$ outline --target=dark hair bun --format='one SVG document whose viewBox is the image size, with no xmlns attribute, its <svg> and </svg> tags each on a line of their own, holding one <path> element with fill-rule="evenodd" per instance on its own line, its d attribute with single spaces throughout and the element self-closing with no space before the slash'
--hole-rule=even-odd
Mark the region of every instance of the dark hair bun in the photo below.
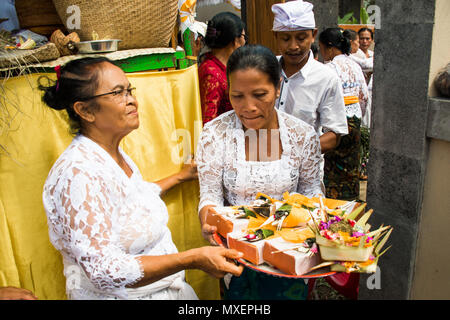
<svg viewBox="0 0 450 320">
<path fill-rule="evenodd" d="M 223 12 L 214 16 L 208 23 L 207 29 L 205 37 L 205 44 L 210 48 L 223 48 L 235 40 L 235 38 L 239 37 L 244 29 L 245 25 L 241 19 L 236 15 L 230 12 Z"/>
<path fill-rule="evenodd" d="M 66 109 L 66 106 L 60 104 L 58 100 L 57 90 L 57 84 L 52 85 L 48 85 L 46 86 L 42 84 L 42 79 L 46 79 L 48 84 L 49 83 L 53 80 L 49 79 L 47 76 L 43 76 L 38 78 L 38 88 L 44 92 L 42 99 L 45 104 L 51 108 L 57 110 L 61 110 Z"/>
<path fill-rule="evenodd" d="M 319 41 L 324 45 L 328 47 L 335 47 L 339 49 L 343 54 L 349 55 L 351 51 L 350 32 L 341 28 L 328 28 L 320 33 L 319 37 Z"/>
<path fill-rule="evenodd" d="M 66 110 L 68 114 L 71 124 L 72 132 L 77 132 L 81 127 L 81 121 L 79 117 L 73 110 L 73 104 L 78 101 L 83 101 L 94 94 L 98 86 L 100 63 L 111 63 L 113 62 L 105 57 L 87 57 L 70 61 L 60 68 L 60 75 L 57 81 L 52 80 L 45 76 L 38 77 L 38 88 L 43 91 L 42 101 L 49 107 L 56 110 Z"/>
</svg>

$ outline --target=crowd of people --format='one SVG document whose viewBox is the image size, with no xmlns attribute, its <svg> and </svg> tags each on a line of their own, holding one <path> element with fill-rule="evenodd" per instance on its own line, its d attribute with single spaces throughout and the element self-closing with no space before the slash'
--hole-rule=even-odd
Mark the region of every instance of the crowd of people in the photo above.
<svg viewBox="0 0 450 320">
<path fill-rule="evenodd" d="M 307 299 L 308 287 L 303 279 L 274 278 L 234 263 L 242 253 L 216 245 L 213 238 L 216 228 L 204 222 L 208 211 L 215 206 L 250 204 L 259 191 L 277 199 L 286 191 L 312 197 L 320 195 L 343 200 L 357 200 L 359 196 L 359 156 L 360 128 L 370 112 L 373 52 L 368 49 L 374 36 L 369 29 L 354 33 L 338 28 L 329 28 L 318 34 L 312 4 L 300 0 L 273 5 L 274 21 L 272 30 L 281 56 L 276 56 L 269 48 L 256 44 L 248 44 L 243 21 L 232 13 L 219 13 L 209 21 L 203 40 L 208 51 L 199 60 L 199 76 L 201 104 L 204 127 L 198 143 L 196 158 L 178 173 L 157 182 L 144 181 L 135 163 L 119 146 L 121 140 L 139 126 L 138 103 L 125 73 L 106 58 L 85 58 L 72 61 L 61 67 L 56 84 L 40 85 L 44 93 L 43 100 L 51 108 L 68 112 L 75 138 L 53 166 L 44 185 L 43 202 L 47 217 L 51 242 L 63 257 L 65 271 L 76 269 L 81 276 L 79 287 L 66 289 L 69 299 L 197 299 L 197 295 L 184 278 L 184 269 L 198 269 L 225 280 L 224 299 Z M 197 178 L 200 186 L 199 217 L 203 236 L 211 245 L 178 252 L 167 226 L 168 210 L 161 197 L 166 191 L 183 182 Z M 319 62 L 312 50 L 318 41 L 316 48 L 325 62 Z M 16 289 L 7 289 L 15 298 L 20 296 Z M 37 298 L 27 291 L 24 296 Z"/>
</svg>

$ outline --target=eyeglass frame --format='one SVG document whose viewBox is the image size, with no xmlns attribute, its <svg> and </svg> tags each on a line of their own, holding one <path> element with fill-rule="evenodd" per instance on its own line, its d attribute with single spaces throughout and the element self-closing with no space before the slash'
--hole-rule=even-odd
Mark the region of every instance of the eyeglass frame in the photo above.
<svg viewBox="0 0 450 320">
<path fill-rule="evenodd" d="M 126 95 L 122 96 L 124 97 L 128 97 L 129 95 L 134 96 L 132 92 L 137 89 L 134 87 L 130 88 L 125 88 L 119 89 L 109 92 L 84 98 L 78 99 L 81 101 L 85 101 L 90 100 L 95 98 L 112 94 L 115 96 L 120 95 L 123 91 L 127 91 Z"/>
</svg>

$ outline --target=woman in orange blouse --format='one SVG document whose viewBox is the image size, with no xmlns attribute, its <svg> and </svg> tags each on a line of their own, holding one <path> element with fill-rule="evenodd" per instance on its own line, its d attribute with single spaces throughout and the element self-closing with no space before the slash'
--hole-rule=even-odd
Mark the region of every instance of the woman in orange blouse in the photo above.
<svg viewBox="0 0 450 320">
<path fill-rule="evenodd" d="M 228 87 L 226 73 L 226 66 L 228 59 L 233 52 L 238 48 L 246 44 L 247 37 L 245 34 L 245 25 L 237 15 L 229 12 L 223 12 L 216 15 L 209 21 L 205 39 L 205 44 L 212 50 L 206 54 L 199 68 L 199 77 L 203 124 L 204 124 L 225 112 L 232 110 L 228 95 Z"/>
</svg>

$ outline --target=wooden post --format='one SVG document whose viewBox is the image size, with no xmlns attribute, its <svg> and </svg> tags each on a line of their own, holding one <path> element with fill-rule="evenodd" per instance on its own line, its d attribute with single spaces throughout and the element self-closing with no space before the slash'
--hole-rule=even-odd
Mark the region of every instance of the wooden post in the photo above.
<svg viewBox="0 0 450 320">
<path fill-rule="evenodd" d="M 261 44 L 271 49 L 276 55 L 278 52 L 274 34 L 272 30 L 274 16 L 271 10 L 272 5 L 276 3 L 284 3 L 286 0 L 267 0 L 265 1 L 242 1 L 242 6 L 245 6 L 245 17 L 242 17 L 246 24 L 247 29 L 246 32 L 249 35 L 249 44 Z"/>
</svg>

